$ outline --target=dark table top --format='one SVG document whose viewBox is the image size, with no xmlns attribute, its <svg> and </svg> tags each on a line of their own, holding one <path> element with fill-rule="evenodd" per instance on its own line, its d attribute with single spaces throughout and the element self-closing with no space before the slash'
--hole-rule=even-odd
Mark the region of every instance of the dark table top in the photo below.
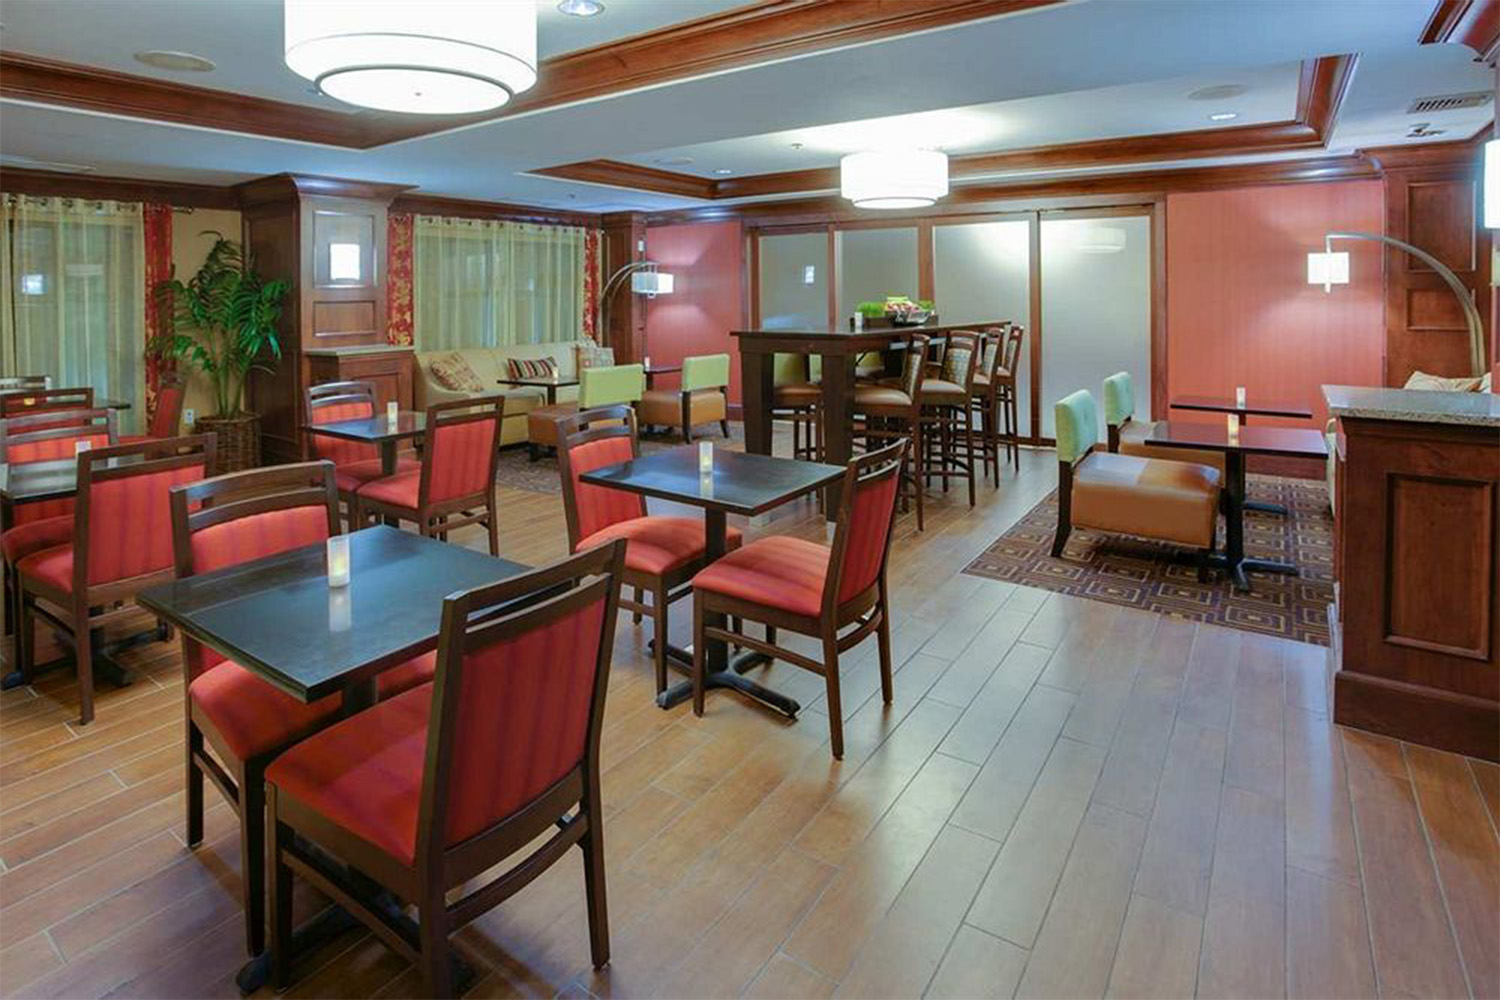
<svg viewBox="0 0 1500 1000">
<path fill-rule="evenodd" d="M 526 572 L 526 566 L 386 526 L 377 526 L 351 534 L 351 583 L 345 588 L 331 588 L 327 585 L 325 546 L 320 544 L 150 588 L 138 594 L 137 602 L 294 697 L 311 702 L 436 647 L 444 596 Z"/>
<path fill-rule="evenodd" d="M 575 375 L 569 376 L 559 375 L 551 377 L 501 378 L 497 380 L 498 384 L 527 387 L 562 387 L 579 385 L 579 378 Z"/>
<path fill-rule="evenodd" d="M 839 479 L 845 470 L 837 466 L 715 448 L 712 478 L 700 477 L 696 444 L 659 452 L 583 474 L 582 481 L 649 496 L 746 516 L 757 515 Z"/>
<path fill-rule="evenodd" d="M 77 471 L 76 457 L 16 464 L 0 463 L 0 499 L 16 502 L 26 502 L 70 497 L 76 493 Z M 94 469 L 121 467 L 143 461 L 142 456 L 134 455 L 94 462 Z"/>
<path fill-rule="evenodd" d="M 93 408 L 101 409 L 128 410 L 132 408 L 132 404 L 128 401 L 95 395 Z M 15 396 L 23 396 L 36 393 L 34 389 L 16 388 L 18 389 L 0 389 L 0 395 Z"/>
<path fill-rule="evenodd" d="M 656 375 L 679 373 L 682 371 L 682 364 L 658 364 L 645 368 L 645 374 L 649 376 Z"/>
<path fill-rule="evenodd" d="M 1245 406 L 1239 406 L 1233 398 L 1195 395 L 1174 397 L 1169 406 L 1177 409 L 1257 415 L 1304 419 L 1311 419 L 1313 412 L 1308 406 L 1288 402 L 1263 400 L 1256 397 L 1248 397 Z"/>
<path fill-rule="evenodd" d="M 394 429 L 383 413 L 370 418 L 305 425 L 306 432 L 348 440 L 370 443 L 407 439 L 423 435 L 425 431 L 425 412 L 401 411 Z"/>
<path fill-rule="evenodd" d="M 732 330 L 731 335 L 737 338 L 741 352 L 764 353 L 795 353 L 837 355 L 883 348 L 917 333 L 938 337 L 960 330 L 979 332 L 990 327 L 1000 326 L 1004 321 L 977 321 L 968 323 L 928 323 L 914 326 L 866 328 L 860 331 L 852 331 L 846 327 L 834 328 Z"/>
<path fill-rule="evenodd" d="M 1276 455 L 1293 457 L 1324 458 L 1328 455 L 1323 431 L 1311 429 L 1258 426 L 1243 426 L 1238 429 L 1237 443 L 1230 443 L 1227 427 L 1222 423 L 1157 421 L 1145 443 L 1152 446 L 1215 450 L 1248 454 Z"/>
</svg>

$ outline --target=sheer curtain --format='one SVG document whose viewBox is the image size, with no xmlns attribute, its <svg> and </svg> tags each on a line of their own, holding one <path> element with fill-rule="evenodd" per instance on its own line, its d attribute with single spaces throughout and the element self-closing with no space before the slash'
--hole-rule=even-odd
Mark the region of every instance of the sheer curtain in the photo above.
<svg viewBox="0 0 1500 1000">
<path fill-rule="evenodd" d="M 419 350 L 573 341 L 581 336 L 585 311 L 586 271 L 585 230 L 577 227 L 543 226 L 488 220 L 419 216 L 414 220 L 413 255 L 414 340 Z"/>
<path fill-rule="evenodd" d="M 138 414 L 144 399 L 144 263 L 142 206 L 138 204 L 5 195 L 3 202 L 4 241 L 3 288 L 0 294 L 0 359 L 5 374 L 51 374 L 55 386 L 92 386 L 98 395 L 126 400 Z"/>
</svg>

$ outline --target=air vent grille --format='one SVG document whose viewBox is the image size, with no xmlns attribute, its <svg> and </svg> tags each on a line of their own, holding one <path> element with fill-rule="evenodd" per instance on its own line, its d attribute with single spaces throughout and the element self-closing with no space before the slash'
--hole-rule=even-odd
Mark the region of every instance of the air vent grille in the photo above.
<svg viewBox="0 0 1500 1000">
<path fill-rule="evenodd" d="M 1408 114 L 1422 114 L 1463 109 L 1482 106 L 1493 99 L 1493 93 L 1489 91 L 1474 92 L 1424 97 L 1414 100 L 1408 109 Z"/>
</svg>

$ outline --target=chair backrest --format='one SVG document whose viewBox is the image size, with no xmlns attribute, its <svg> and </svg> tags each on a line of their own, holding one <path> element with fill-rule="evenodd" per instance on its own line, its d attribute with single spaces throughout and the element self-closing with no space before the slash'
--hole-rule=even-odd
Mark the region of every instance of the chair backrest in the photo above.
<svg viewBox="0 0 1500 1000">
<path fill-rule="evenodd" d="M 79 441 L 87 441 L 90 448 L 109 447 L 117 442 L 117 428 L 113 411 L 98 408 L 37 413 L 0 419 L 0 462 L 15 464 L 74 457 Z"/>
<path fill-rule="evenodd" d="M 1114 427 L 1121 426 L 1133 417 L 1135 406 L 1132 376 L 1127 372 L 1122 371 L 1108 377 L 1103 381 L 1102 394 L 1106 426 Z"/>
<path fill-rule="evenodd" d="M 972 390 L 973 378 L 980 353 L 978 335 L 970 331 L 952 331 L 947 336 L 947 345 L 943 354 L 941 376 L 944 381 L 951 382 L 968 391 Z"/>
<path fill-rule="evenodd" d="M 692 356 L 684 358 L 681 385 L 682 391 L 691 391 L 703 389 L 719 389 L 727 387 L 730 380 L 730 355 L 726 353 L 703 356 Z"/>
<path fill-rule="evenodd" d="M 43 389 L 50 388 L 52 377 L 45 375 L 0 376 L 0 391 L 5 391 L 21 389 Z"/>
<path fill-rule="evenodd" d="M 842 487 L 840 505 L 823 599 L 824 614 L 831 614 L 841 605 L 864 594 L 881 581 L 888 561 L 902 464 L 908 445 L 906 438 L 856 458 L 847 465 Z"/>
<path fill-rule="evenodd" d="M 174 565 L 170 488 L 205 478 L 214 461 L 215 435 L 208 434 L 146 441 L 83 452 L 78 457 L 74 571 L 75 594 L 83 594 L 87 588 L 171 570 Z M 115 459 L 134 459 L 113 465 Z"/>
<path fill-rule="evenodd" d="M 583 410 L 558 423 L 558 457 L 571 551 L 585 539 L 612 524 L 646 515 L 645 500 L 641 495 L 581 482 L 580 476 L 599 468 L 632 460 L 639 454 L 634 410 L 626 404 Z"/>
<path fill-rule="evenodd" d="M 642 398 L 645 387 L 644 367 L 640 364 L 628 364 L 583 369 L 579 374 L 580 381 L 579 402 L 581 408 L 586 409 L 616 404 L 637 402 Z"/>
<path fill-rule="evenodd" d="M 43 389 L 21 393 L 7 393 L 0 396 L 0 418 L 60 411 L 89 410 L 94 408 L 94 390 L 90 387 Z M 59 417 L 54 420 L 52 426 L 64 426 L 66 421 Z"/>
<path fill-rule="evenodd" d="M 913 334 L 908 340 L 901 378 L 901 390 L 914 401 L 918 401 L 923 380 L 931 343 L 930 336 L 923 334 Z"/>
<path fill-rule="evenodd" d="M 1059 462 L 1072 466 L 1087 455 L 1098 441 L 1097 407 L 1094 398 L 1087 390 L 1078 390 L 1055 404 L 1055 424 L 1056 448 Z"/>
<path fill-rule="evenodd" d="M 309 425 L 371 418 L 376 415 L 376 402 L 373 384 L 362 381 L 340 381 L 309 386 L 305 391 L 305 402 Z M 325 458 L 339 465 L 379 458 L 378 449 L 373 445 L 343 440 L 316 434 L 306 434 L 306 458 Z"/>
<path fill-rule="evenodd" d="M 177 435 L 184 405 L 186 386 L 185 380 L 180 374 L 173 374 L 163 378 L 159 383 L 154 408 L 150 419 L 149 436 L 157 438 L 172 437 Z"/>
<path fill-rule="evenodd" d="M 322 542 L 339 531 L 338 500 L 332 463 L 325 460 L 235 472 L 172 487 L 169 494 L 175 576 L 185 578 Z M 184 652 L 190 679 L 226 658 L 183 634 Z"/>
<path fill-rule="evenodd" d="M 773 356 L 773 386 L 805 383 L 810 380 L 810 374 L 807 355 L 788 353 L 778 353 Z"/>
<path fill-rule="evenodd" d="M 447 503 L 460 499 L 491 495 L 494 487 L 505 401 L 502 395 L 476 397 L 431 405 L 426 409 L 425 444 L 422 459 L 419 501 L 422 506 Z"/>
<path fill-rule="evenodd" d="M 1007 336 L 1002 364 L 1008 378 L 1013 379 L 1017 378 L 1020 352 L 1025 338 L 1025 328 L 1017 324 L 1011 323 Z"/>
<path fill-rule="evenodd" d="M 417 865 L 435 864 L 450 847 L 477 845 L 476 839 L 509 820 L 513 850 L 550 828 L 568 807 L 589 795 L 597 802 L 599 746 L 625 545 L 618 540 L 525 575 L 453 595 L 444 600 L 417 828 Z M 467 857 L 482 870 L 496 860 L 481 848 Z M 525 812 L 527 805 L 559 795 L 556 808 Z"/>
</svg>

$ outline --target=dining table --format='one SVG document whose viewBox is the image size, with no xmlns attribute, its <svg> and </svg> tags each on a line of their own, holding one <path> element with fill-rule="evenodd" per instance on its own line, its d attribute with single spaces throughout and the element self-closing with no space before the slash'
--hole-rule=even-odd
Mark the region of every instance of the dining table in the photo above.
<svg viewBox="0 0 1500 1000">
<path fill-rule="evenodd" d="M 425 433 L 426 413 L 414 411 L 399 411 L 394 422 L 385 414 L 362 418 L 304 425 L 303 429 L 306 433 L 377 446 L 381 460 L 383 477 L 393 475 L 397 467 L 398 448 L 401 442 L 422 437 Z"/>
<path fill-rule="evenodd" d="M 1241 426 L 1247 425 L 1249 416 L 1265 416 L 1281 418 L 1311 420 L 1313 415 L 1311 408 L 1301 403 L 1247 397 L 1243 404 L 1236 398 L 1206 395 L 1184 395 L 1171 398 L 1170 408 L 1202 412 L 1214 412 L 1235 415 L 1237 423 Z M 1245 498 L 1245 509 L 1278 514 L 1284 516 L 1288 513 L 1286 508 L 1279 504 Z"/>
<path fill-rule="evenodd" d="M 844 469 L 834 465 L 727 450 L 706 442 L 649 454 L 581 474 L 583 482 L 700 508 L 704 511 L 707 563 L 711 563 L 726 554 L 728 537 L 727 514 L 754 517 L 824 487 L 844 476 Z M 764 654 L 747 651 L 730 660 L 726 643 L 712 640 L 705 651 L 705 688 L 731 688 L 795 720 L 801 705 L 795 700 L 741 675 L 747 670 L 771 662 Z M 659 707 L 670 708 L 692 697 L 692 681 L 682 681 L 657 697 Z M 692 669 L 693 650 L 667 645 L 668 661 Z M 723 628 L 723 615 L 710 615 L 707 624 Z M 703 453 L 712 458 L 706 471 L 700 464 Z"/>
<path fill-rule="evenodd" d="M 548 376 L 522 377 L 509 377 L 497 379 L 497 384 L 521 388 L 539 388 L 545 391 L 547 406 L 555 406 L 557 402 L 557 392 L 559 388 L 577 386 L 581 383 L 577 374 L 569 376 L 558 374 Z"/>
<path fill-rule="evenodd" d="M 1227 423 L 1209 423 L 1166 420 L 1155 422 L 1144 443 L 1154 447 L 1220 451 L 1225 457 L 1226 536 L 1224 553 L 1211 559 L 1209 564 L 1227 571 L 1238 590 L 1250 590 L 1247 572 L 1265 572 L 1295 575 L 1298 571 L 1294 564 L 1246 556 L 1244 549 L 1244 513 L 1246 509 L 1246 458 L 1252 455 L 1326 459 L 1327 447 L 1323 433 L 1313 429 L 1260 426 L 1237 426 L 1232 434 Z"/>
<path fill-rule="evenodd" d="M 136 596 L 137 603 L 298 701 L 310 702 L 338 694 L 343 715 L 351 715 L 376 703 L 378 674 L 436 647 L 446 595 L 497 582 L 529 570 L 525 565 L 382 525 L 350 533 L 350 572 L 348 585 L 334 588 L 328 581 L 325 545 L 318 544 L 150 587 Z M 300 954 L 359 924 L 341 908 L 334 905 L 297 930 L 292 947 Z M 361 901 L 415 928 L 396 900 L 350 868 L 343 888 Z M 251 993 L 267 981 L 270 955 L 264 953 L 242 967 L 236 979 L 242 992 Z"/>
<path fill-rule="evenodd" d="M 24 504 L 73 498 L 77 491 L 78 464 L 75 456 L 23 463 L 0 463 L 0 534 L 17 524 L 16 508 Z M 109 643 L 93 643 L 92 661 L 95 674 L 117 686 L 126 686 L 131 683 L 131 673 L 115 658 L 118 653 L 149 641 L 157 641 L 166 637 L 164 626 L 122 637 Z M 143 456 L 137 454 L 93 461 L 94 470 L 123 467 L 143 461 Z M 72 666 L 74 662 L 70 655 L 33 666 L 32 676 Z M 18 669 L 0 675 L 0 690 L 8 690 L 30 682 Z"/>
</svg>

